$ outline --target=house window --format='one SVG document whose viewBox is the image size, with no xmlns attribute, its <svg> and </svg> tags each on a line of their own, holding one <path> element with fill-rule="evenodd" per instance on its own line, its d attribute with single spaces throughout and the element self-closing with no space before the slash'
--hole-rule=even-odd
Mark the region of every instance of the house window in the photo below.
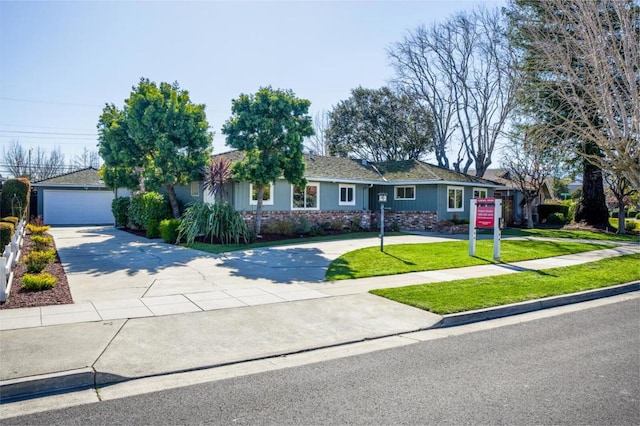
<svg viewBox="0 0 640 426">
<path fill-rule="evenodd" d="M 355 185 L 351 185 L 339 184 L 339 205 L 355 205 Z"/>
<path fill-rule="evenodd" d="M 306 187 L 296 186 L 292 186 L 292 210 L 317 210 L 319 207 L 319 183 L 308 183 Z"/>
<path fill-rule="evenodd" d="M 194 181 L 190 183 L 190 192 L 192 197 L 198 197 L 200 194 L 200 182 L 196 181 Z"/>
<path fill-rule="evenodd" d="M 448 193 L 448 202 L 447 211 L 451 212 L 460 211 L 464 211 L 463 204 L 463 187 L 458 187 L 451 186 L 447 187 Z"/>
<path fill-rule="evenodd" d="M 415 200 L 415 186 L 396 186 L 395 189 L 395 200 Z"/>
<path fill-rule="evenodd" d="M 272 183 L 264 187 L 263 200 L 263 205 L 273 205 L 273 200 L 274 186 Z M 249 188 L 251 196 L 250 197 L 250 205 L 257 205 L 258 198 L 257 195 L 257 187 L 250 183 L 250 188 Z"/>
<path fill-rule="evenodd" d="M 473 198 L 486 198 L 488 197 L 488 193 L 486 188 L 473 188 Z"/>
</svg>

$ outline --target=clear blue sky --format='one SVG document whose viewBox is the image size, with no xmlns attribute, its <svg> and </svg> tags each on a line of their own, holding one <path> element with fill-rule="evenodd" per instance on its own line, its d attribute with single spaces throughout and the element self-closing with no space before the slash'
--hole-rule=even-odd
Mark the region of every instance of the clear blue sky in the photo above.
<svg viewBox="0 0 640 426">
<path fill-rule="evenodd" d="M 194 102 L 206 104 L 207 119 L 214 133 L 214 152 L 227 151 L 220 128 L 230 115 L 231 101 L 241 93 L 253 93 L 264 85 L 293 90 L 298 96 L 311 100 L 311 116 L 348 98 L 353 87 L 380 88 L 393 76 L 385 51 L 391 43 L 401 40 L 407 30 L 444 19 L 456 11 L 470 9 L 480 2 L 492 7 L 504 6 L 505 1 L 430 1 L 252 2 L 239 1 L 231 2 L 204 1 L 196 2 L 89 2 L 9 2 L 0 0 L 0 147 L 17 139 L 26 147 L 61 148 L 68 161 L 84 149 L 97 150 L 96 123 L 105 103 L 114 103 L 120 108 L 141 76 L 158 83 L 178 81 Z"/>
</svg>

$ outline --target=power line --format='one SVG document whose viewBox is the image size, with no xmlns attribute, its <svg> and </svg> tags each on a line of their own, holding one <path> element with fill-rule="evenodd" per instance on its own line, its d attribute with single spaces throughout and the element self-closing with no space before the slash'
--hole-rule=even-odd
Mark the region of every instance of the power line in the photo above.
<svg viewBox="0 0 640 426">
<path fill-rule="evenodd" d="M 47 132 L 29 131 L 9 130 L 0 130 L 0 132 L 7 133 L 31 134 L 53 135 L 66 136 L 95 136 L 95 134 L 85 133 L 69 133 Z"/>
<path fill-rule="evenodd" d="M 103 105 L 88 104 L 80 103 L 71 103 L 63 102 L 45 101 L 39 100 L 25 99 L 5 97 L 0 97 L 1 100 L 17 102 L 34 103 L 41 104 L 60 105 L 64 106 L 85 107 L 102 107 Z"/>
<path fill-rule="evenodd" d="M 61 127 L 47 126 L 40 126 L 26 125 L 22 125 L 10 124 L 0 123 L 0 127 L 16 127 L 42 129 L 47 129 L 68 130 L 74 130 L 89 131 L 93 131 L 96 129 L 78 128 Z"/>
</svg>

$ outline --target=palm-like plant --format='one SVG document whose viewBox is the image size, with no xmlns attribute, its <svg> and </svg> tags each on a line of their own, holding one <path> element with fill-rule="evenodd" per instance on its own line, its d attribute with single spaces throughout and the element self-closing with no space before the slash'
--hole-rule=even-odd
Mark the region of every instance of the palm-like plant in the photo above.
<svg viewBox="0 0 640 426">
<path fill-rule="evenodd" d="M 205 174 L 203 184 L 204 189 L 209 191 L 209 193 L 215 197 L 220 197 L 223 201 L 226 197 L 226 191 L 224 186 L 228 180 L 230 180 L 232 176 L 232 171 L 231 162 L 227 159 L 222 157 L 218 157 L 211 160 L 205 168 Z"/>
</svg>

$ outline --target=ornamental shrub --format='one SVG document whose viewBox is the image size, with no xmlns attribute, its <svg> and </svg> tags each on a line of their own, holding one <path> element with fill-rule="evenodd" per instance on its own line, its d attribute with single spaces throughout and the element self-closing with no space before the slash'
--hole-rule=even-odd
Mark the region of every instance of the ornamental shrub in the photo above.
<svg viewBox="0 0 640 426">
<path fill-rule="evenodd" d="M 129 217 L 130 199 L 129 197 L 116 197 L 112 202 L 111 206 L 111 210 L 114 217 L 116 227 L 127 227 Z"/>
<path fill-rule="evenodd" d="M 4 251 L 5 246 L 10 243 L 12 237 L 15 230 L 14 224 L 7 222 L 0 222 L 0 252 Z"/>
<path fill-rule="evenodd" d="M 538 211 L 539 221 L 543 221 L 546 219 L 548 220 L 549 215 L 556 213 L 561 213 L 563 217 L 563 221 L 568 215 L 569 206 L 560 204 L 541 204 L 537 206 Z"/>
<path fill-rule="evenodd" d="M 27 229 L 34 235 L 42 235 L 50 229 L 50 226 L 46 225 L 39 225 L 31 224 L 31 223 L 27 225 Z"/>
<path fill-rule="evenodd" d="M 31 240 L 34 244 L 34 250 L 38 251 L 42 251 L 46 250 L 51 247 L 53 241 L 52 237 L 48 236 L 40 235 L 32 235 Z"/>
<path fill-rule="evenodd" d="M 631 232 L 635 231 L 636 227 L 636 222 L 632 220 L 625 220 L 625 231 L 630 232 Z"/>
<path fill-rule="evenodd" d="M 160 220 L 171 218 L 171 211 L 167 198 L 156 192 L 147 192 L 149 193 L 138 194 L 131 199 L 129 210 L 129 221 L 135 226 L 145 230 L 150 220 L 154 220 L 159 224 Z"/>
<path fill-rule="evenodd" d="M 176 243 L 178 235 L 178 229 L 180 225 L 181 221 L 180 219 L 165 219 L 160 222 L 159 226 L 159 230 L 162 238 L 164 242 L 172 244 Z"/>
<path fill-rule="evenodd" d="M 159 224 L 158 220 L 154 219 L 150 219 L 147 221 L 146 230 L 146 237 L 151 239 L 160 237 L 160 233 Z"/>
<path fill-rule="evenodd" d="M 26 255 L 24 260 L 27 268 L 27 271 L 31 273 L 36 273 L 40 272 L 45 269 L 48 264 L 54 261 L 55 257 L 55 251 L 54 249 L 43 251 L 33 250 Z"/>
<path fill-rule="evenodd" d="M 1 221 L 11 223 L 15 226 L 13 227 L 17 227 L 20 220 L 20 218 L 13 216 L 2 217 Z"/>
<path fill-rule="evenodd" d="M 21 279 L 22 283 L 22 288 L 29 291 L 38 291 L 50 289 L 54 287 L 58 280 L 50 274 L 46 273 L 41 273 L 36 275 L 32 274 L 24 274 Z"/>
<path fill-rule="evenodd" d="M 24 178 L 18 178 L 16 179 L 9 179 L 4 182 L 1 195 L 0 196 L 0 215 L 5 216 L 9 216 L 22 217 L 26 210 L 28 204 L 29 198 L 30 185 L 28 179 Z"/>
<path fill-rule="evenodd" d="M 567 221 L 565 217 L 562 213 L 551 213 L 547 218 L 547 224 L 558 225 L 562 225 L 566 223 L 567 223 Z"/>
</svg>

